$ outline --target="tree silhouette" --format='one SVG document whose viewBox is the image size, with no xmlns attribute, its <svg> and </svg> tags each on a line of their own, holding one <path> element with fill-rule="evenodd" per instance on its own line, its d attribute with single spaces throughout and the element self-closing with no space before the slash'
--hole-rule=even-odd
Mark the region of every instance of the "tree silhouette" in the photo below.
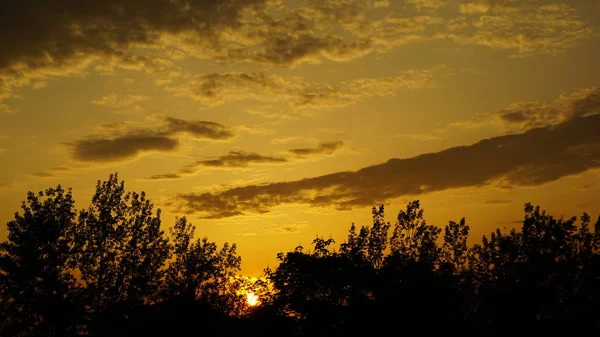
<svg viewBox="0 0 600 337">
<path fill-rule="evenodd" d="M 418 261 L 424 264 L 428 264 L 432 268 L 439 258 L 440 250 L 437 244 L 437 240 L 440 233 L 441 229 L 431 225 L 427 225 L 426 221 L 423 217 L 423 211 L 420 207 L 420 201 L 416 200 L 408 203 L 406 209 L 399 212 L 392 236 L 390 240 L 391 254 L 393 258 L 413 262 Z"/>
<path fill-rule="evenodd" d="M 390 223 L 384 220 L 385 215 L 384 211 L 384 207 L 383 205 L 378 208 L 373 207 L 372 211 L 373 217 L 373 224 L 369 232 L 367 248 L 368 260 L 375 268 L 380 268 L 382 265 L 385 251 L 387 247 L 388 239 L 388 232 L 390 228 Z"/>
<path fill-rule="evenodd" d="M 464 270 L 467 259 L 468 248 L 467 243 L 470 228 L 469 228 L 464 217 L 457 223 L 451 220 L 445 228 L 444 233 L 444 243 L 442 249 L 442 262 L 450 265 L 454 273 L 460 274 Z"/>
<path fill-rule="evenodd" d="M 170 230 L 173 241 L 174 255 L 168 266 L 165 288 L 169 296 L 182 296 L 207 303 L 220 310 L 232 314 L 239 314 L 246 306 L 245 295 L 238 292 L 241 287 L 235 278 L 241 267 L 241 258 L 237 254 L 236 244 L 230 245 L 226 242 L 220 250 L 214 242 L 209 242 L 207 238 L 199 239 L 193 242 L 195 228 L 192 224 L 188 223 L 186 217 L 178 218 L 175 224 Z"/>
<path fill-rule="evenodd" d="M 168 242 L 161 229 L 160 210 L 154 213 L 152 204 L 146 198 L 145 193 L 126 192 L 123 181 L 119 182 L 117 174 L 112 174 L 107 181 L 97 183 L 96 190 L 89 208 L 80 212 L 78 222 L 74 230 L 75 262 L 85 288 L 82 294 L 83 300 L 91 314 L 97 319 L 111 308 L 115 312 L 142 304 L 155 302 L 163 275 L 163 265 L 169 254 Z"/>
<path fill-rule="evenodd" d="M 8 223 L 8 240 L 0 245 L 0 259 L 1 319 L 0 328 L 3 336 L 66 336 L 75 334 L 77 320 L 77 310 L 74 294 L 77 286 L 71 272 L 73 264 L 70 253 L 72 249 L 71 230 L 75 220 L 74 202 L 71 190 L 65 191 L 60 185 L 37 194 L 29 192 L 26 200 L 22 204 L 22 213 L 15 213 L 14 219 Z"/>
</svg>

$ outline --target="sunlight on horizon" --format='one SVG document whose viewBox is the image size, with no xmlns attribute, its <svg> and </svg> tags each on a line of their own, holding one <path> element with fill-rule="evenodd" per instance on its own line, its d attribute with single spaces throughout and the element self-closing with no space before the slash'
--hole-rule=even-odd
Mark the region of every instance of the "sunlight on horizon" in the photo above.
<svg viewBox="0 0 600 337">
<path fill-rule="evenodd" d="M 246 295 L 247 304 L 251 307 L 257 306 L 260 304 L 258 296 L 255 293 L 251 292 L 247 292 Z"/>
</svg>

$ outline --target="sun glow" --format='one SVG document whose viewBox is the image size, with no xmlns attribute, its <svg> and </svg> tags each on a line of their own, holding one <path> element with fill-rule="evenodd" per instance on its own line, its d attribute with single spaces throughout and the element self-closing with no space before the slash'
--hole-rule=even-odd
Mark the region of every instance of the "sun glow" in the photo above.
<svg viewBox="0 0 600 337">
<path fill-rule="evenodd" d="M 259 303 L 259 299 L 257 295 L 252 292 L 247 292 L 249 293 L 246 293 L 247 304 L 252 307 L 257 306 Z"/>
</svg>

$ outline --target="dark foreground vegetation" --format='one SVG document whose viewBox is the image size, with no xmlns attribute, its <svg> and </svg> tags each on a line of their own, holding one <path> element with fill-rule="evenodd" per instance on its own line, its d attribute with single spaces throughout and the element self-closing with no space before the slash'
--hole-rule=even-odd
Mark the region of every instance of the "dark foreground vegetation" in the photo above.
<svg viewBox="0 0 600 337">
<path fill-rule="evenodd" d="M 373 208 L 373 225 L 359 228 L 352 225 L 347 238 L 335 251 L 332 247 L 333 239 L 316 238 L 310 251 L 298 246 L 294 251 L 277 255 L 280 262 L 276 269 L 265 269 L 266 281 L 252 281 L 238 276 L 241 260 L 233 244 L 220 247 L 206 239 L 193 239 L 195 228 L 181 217 L 166 232 L 161 225 L 160 210 L 155 211 L 145 195 L 126 191 L 116 175 L 111 175 L 107 181 L 99 182 L 89 208 L 76 212 L 72 194 L 59 186 L 37 194 L 29 193 L 22 209 L 8 225 L 8 240 L 0 244 L 0 336 L 340 336 L 461 334 L 486 336 L 570 333 L 592 333 L 600 331 L 600 219 L 594 224 L 586 213 L 581 218 L 557 219 L 527 203 L 521 230 L 503 231 L 497 230 L 472 247 L 466 246 L 469 229 L 464 220 L 451 222 L 443 229 L 427 224 L 418 201 L 410 202 L 393 223 L 384 221 L 384 207 Z M 248 291 L 258 295 L 262 305 L 249 308 L 246 298 Z"/>
</svg>

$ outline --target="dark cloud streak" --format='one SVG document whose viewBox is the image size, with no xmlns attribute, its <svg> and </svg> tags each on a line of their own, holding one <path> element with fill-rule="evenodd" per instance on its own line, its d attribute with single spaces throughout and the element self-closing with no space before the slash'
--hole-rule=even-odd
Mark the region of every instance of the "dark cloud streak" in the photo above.
<svg viewBox="0 0 600 337">
<path fill-rule="evenodd" d="M 192 165 L 193 167 L 197 166 L 218 167 L 247 167 L 251 163 L 269 164 L 284 163 L 288 161 L 286 158 L 262 155 L 257 153 L 248 153 L 241 151 L 232 151 L 227 155 L 221 156 L 215 159 L 199 161 Z"/>
<path fill-rule="evenodd" d="M 284 204 L 300 204 L 348 209 L 358 206 L 369 206 L 394 198 L 456 188 L 484 186 L 493 183 L 505 187 L 536 186 L 591 169 L 600 168 L 600 115 L 576 118 L 552 127 L 533 129 L 521 134 L 508 135 L 483 140 L 469 146 L 454 147 L 437 153 L 430 153 L 404 159 L 391 159 L 385 163 L 367 167 L 354 172 L 340 172 L 302 180 L 246 186 L 211 192 L 178 194 L 172 204 L 187 212 L 199 213 L 211 218 L 248 213 L 266 213 L 273 207 Z"/>
<path fill-rule="evenodd" d="M 201 121 L 189 121 L 178 119 L 171 117 L 166 117 L 165 122 L 168 128 L 168 132 L 173 133 L 177 133 L 182 132 L 187 133 L 197 138 L 204 138 L 216 140 L 222 140 L 232 138 L 234 135 L 230 129 L 220 124 L 211 122 Z"/>
<path fill-rule="evenodd" d="M 74 143 L 72 147 L 72 152 L 73 158 L 80 161 L 91 162 L 116 161 L 128 159 L 134 157 L 142 152 L 153 151 L 174 151 L 179 145 L 178 140 L 165 135 L 126 135 L 128 136 L 119 137 L 112 139 L 97 139 L 81 140 Z"/>
<path fill-rule="evenodd" d="M 289 152 L 298 156 L 324 155 L 322 154 L 328 155 L 332 154 L 344 146 L 344 142 L 340 141 L 331 141 L 329 142 L 321 142 L 317 147 L 311 148 L 302 148 L 290 149 Z"/>
<path fill-rule="evenodd" d="M 164 152 L 174 151 L 180 146 L 178 135 L 184 133 L 198 139 L 218 140 L 224 140 L 234 137 L 234 133 L 227 127 L 217 123 L 202 121 L 188 121 L 171 117 L 162 117 L 161 124 L 153 128 L 148 127 L 140 130 L 127 130 L 122 134 L 118 134 L 118 128 L 115 130 L 107 129 L 111 132 L 116 134 L 106 134 L 91 137 L 66 144 L 70 149 L 74 159 L 85 162 L 105 162 L 126 160 L 134 157 L 143 152 L 155 151 Z"/>
<path fill-rule="evenodd" d="M 145 179 L 148 180 L 154 180 L 177 179 L 182 178 L 183 175 L 190 175 L 196 173 L 200 167 L 221 168 L 245 168 L 252 164 L 282 164 L 290 162 L 292 158 L 283 156 L 265 155 L 257 153 L 252 153 L 241 151 L 230 151 L 227 155 L 223 155 L 212 159 L 200 160 L 185 166 L 180 169 L 176 173 L 158 174 Z M 328 155 L 332 154 L 345 144 L 340 141 L 333 141 L 331 142 L 321 142 L 318 147 L 312 148 L 304 148 L 287 150 L 291 153 L 295 154 L 296 159 L 306 158 L 307 156 Z"/>
<path fill-rule="evenodd" d="M 179 179 L 180 177 L 180 175 L 173 173 L 170 173 L 166 174 L 161 174 L 153 175 L 146 179 L 147 180 L 164 180 Z"/>
</svg>

